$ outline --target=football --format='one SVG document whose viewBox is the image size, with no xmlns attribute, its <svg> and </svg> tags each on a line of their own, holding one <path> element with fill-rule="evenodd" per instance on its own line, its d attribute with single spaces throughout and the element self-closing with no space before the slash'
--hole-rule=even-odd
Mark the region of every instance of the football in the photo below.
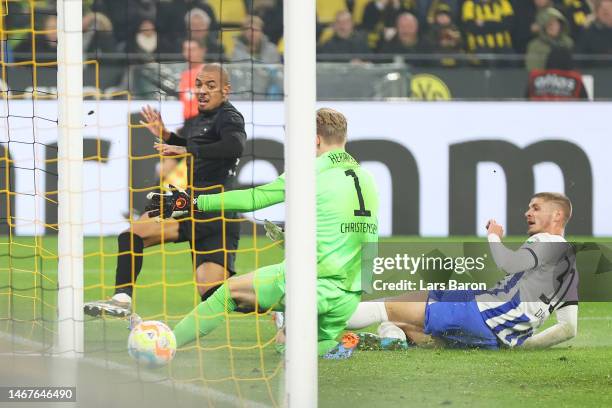
<svg viewBox="0 0 612 408">
<path fill-rule="evenodd" d="M 165 324 L 158 321 L 145 321 L 138 324 L 131 332 L 128 339 L 128 354 L 140 364 L 149 368 L 156 368 L 161 367 L 169 363 L 173 358 L 176 352 L 176 341 L 173 331 Z"/>
</svg>

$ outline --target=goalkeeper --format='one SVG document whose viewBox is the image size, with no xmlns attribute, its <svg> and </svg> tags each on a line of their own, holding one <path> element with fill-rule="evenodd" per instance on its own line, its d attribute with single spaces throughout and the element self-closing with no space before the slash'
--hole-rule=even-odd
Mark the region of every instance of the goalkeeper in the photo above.
<svg viewBox="0 0 612 408">
<path fill-rule="evenodd" d="M 324 108 L 317 111 L 317 163 L 317 297 L 318 319 L 318 353 L 322 356 L 338 346 L 336 339 L 345 329 L 347 321 L 355 310 L 360 300 L 361 288 L 361 253 L 363 243 L 378 242 L 378 198 L 373 177 L 358 164 L 345 150 L 347 127 L 346 119 L 341 113 L 331 109 Z M 209 298 L 198 306 L 179 323 L 174 330 L 179 347 L 196 340 L 199 335 L 206 335 L 223 322 L 227 313 L 239 308 L 249 309 L 284 310 L 285 278 L 285 263 L 263 267 L 247 274 L 230 278 Z M 271 183 L 251 189 L 235 191 L 212 195 L 201 195 L 193 201 L 199 211 L 216 211 L 221 210 L 247 212 L 267 207 L 284 201 L 284 174 Z M 166 205 L 172 207 L 175 201 L 181 201 L 181 194 L 175 193 Z"/>
</svg>

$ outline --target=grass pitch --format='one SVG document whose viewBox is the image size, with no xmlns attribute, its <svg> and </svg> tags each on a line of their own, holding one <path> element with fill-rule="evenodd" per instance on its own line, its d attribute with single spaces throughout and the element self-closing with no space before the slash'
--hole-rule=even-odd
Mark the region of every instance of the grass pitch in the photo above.
<svg viewBox="0 0 612 408">
<path fill-rule="evenodd" d="M 350 406 L 354 407 L 403 406 L 427 407 L 434 406 L 468 407 L 513 406 L 572 406 L 595 407 L 612 405 L 612 306 L 608 303 L 582 303 L 580 307 L 579 334 L 573 341 L 550 350 L 537 351 L 507 350 L 494 352 L 488 351 L 432 350 L 415 349 L 392 352 L 358 352 L 349 361 L 319 361 L 319 406 Z M 268 315 L 231 314 L 227 322 L 200 343 L 179 351 L 171 366 L 156 370 L 145 370 L 136 366 L 126 353 L 127 333 L 125 321 L 114 319 L 85 319 L 86 360 L 105 373 L 106 396 L 100 395 L 100 401 L 121 394 L 123 387 L 128 387 L 131 394 L 147 394 L 145 385 L 167 390 L 166 395 L 175 395 L 176 406 L 190 406 L 196 400 L 203 406 L 227 406 L 280 405 L 282 401 L 282 359 L 273 348 L 275 329 Z M 0 237 L 0 334 L 5 340 L 0 345 L 12 353 L 44 350 L 51 346 L 56 329 L 57 241 L 52 237 L 34 238 L 20 237 L 9 244 L 6 237 Z M 135 311 L 147 319 L 162 320 L 172 326 L 198 303 L 188 245 L 170 244 L 145 251 L 144 266 L 135 295 Z M 88 238 L 85 243 L 85 301 L 111 296 L 114 282 L 116 243 L 115 238 Z M 237 266 L 239 273 L 282 260 L 282 251 L 264 238 L 243 237 Z M 11 337 L 20 340 L 7 345 L 6 339 Z M 154 401 L 147 401 L 147 406 L 157 406 Z"/>
</svg>

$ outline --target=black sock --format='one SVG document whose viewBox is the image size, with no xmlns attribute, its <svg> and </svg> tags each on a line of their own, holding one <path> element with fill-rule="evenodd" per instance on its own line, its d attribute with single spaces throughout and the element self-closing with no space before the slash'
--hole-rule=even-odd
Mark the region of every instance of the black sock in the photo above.
<svg viewBox="0 0 612 408">
<path fill-rule="evenodd" d="M 204 294 L 201 294 L 201 298 L 202 302 L 206 301 L 222 284 L 218 284 L 208 289 L 207 290 Z M 230 277 L 234 276 L 236 273 L 236 272 L 229 270 L 231 271 L 228 271 Z"/>
<path fill-rule="evenodd" d="M 203 302 L 207 300 L 218 288 L 222 286 L 221 284 L 217 285 L 216 285 L 208 289 L 205 293 L 201 295 L 201 301 Z"/>
<path fill-rule="evenodd" d="M 218 288 L 222 286 L 223 285 L 216 285 L 216 286 L 209 288 L 205 293 L 201 295 L 201 298 L 202 302 L 206 301 Z M 238 306 L 233 310 L 240 313 L 252 313 L 255 309 L 251 307 L 242 307 Z"/>
<path fill-rule="evenodd" d="M 123 232 L 118 237 L 118 248 L 119 254 L 117 258 L 116 281 L 116 286 L 115 293 L 127 293 L 131 298 L 133 291 L 133 285 L 136 281 L 142 267 L 143 262 L 142 255 L 144 247 L 144 243 L 141 237 L 130 232 Z"/>
</svg>

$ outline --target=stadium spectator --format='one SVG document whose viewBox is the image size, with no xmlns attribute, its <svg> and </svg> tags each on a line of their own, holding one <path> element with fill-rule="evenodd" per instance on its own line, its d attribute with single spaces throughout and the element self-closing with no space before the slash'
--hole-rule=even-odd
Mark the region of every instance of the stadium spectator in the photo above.
<svg viewBox="0 0 612 408">
<path fill-rule="evenodd" d="M 209 55 L 209 60 L 217 61 L 221 61 L 223 57 L 224 49 L 219 36 L 219 32 L 215 30 L 211 30 L 212 18 L 204 10 L 197 8 L 193 8 L 185 14 L 184 19 L 186 30 L 185 38 L 199 42 L 202 46 L 206 48 Z"/>
<path fill-rule="evenodd" d="M 187 39 L 182 42 L 182 53 L 187 65 L 186 69 L 181 74 L 179 85 L 179 97 L 183 106 L 183 116 L 185 120 L 192 118 L 198 114 L 198 102 L 195 91 L 194 85 L 198 74 L 201 70 L 205 60 L 206 54 L 206 48 L 200 43 L 196 41 Z"/>
<path fill-rule="evenodd" d="M 206 13 L 210 20 L 209 29 L 214 32 L 218 31 L 219 25 L 212 7 L 208 4 L 206 0 L 173 0 L 171 1 L 161 1 L 158 5 L 158 18 L 160 33 L 166 36 L 170 36 L 175 39 L 182 39 L 189 26 L 185 18 L 188 12 L 193 9 L 200 9 Z M 167 51 L 176 53 L 180 47 L 180 43 L 174 42 L 175 49 Z M 208 44 L 210 53 L 212 53 L 210 46 L 212 44 Z"/>
<path fill-rule="evenodd" d="M 364 10 L 362 23 L 360 28 L 368 33 L 368 46 L 373 49 L 382 41 L 390 40 L 396 33 L 396 23 L 399 15 L 406 12 L 416 13 L 416 2 L 413 0 L 372 0 L 366 6 Z"/>
<path fill-rule="evenodd" d="M 112 23 L 114 30 L 114 36 L 118 43 L 125 43 L 129 42 L 134 29 L 133 27 L 136 22 L 146 19 L 156 23 L 157 9 L 158 1 L 148 0 L 132 0 L 128 1 L 122 0 L 94 0 L 92 6 L 91 10 L 95 12 L 100 12 L 109 17 Z"/>
<path fill-rule="evenodd" d="M 382 54 L 393 54 L 405 56 L 411 54 L 421 54 L 427 51 L 427 48 L 419 36 L 419 24 L 417 19 L 412 13 L 404 12 L 397 18 L 396 29 L 396 34 L 388 41 L 383 41 L 378 47 L 378 52 Z M 418 62 L 413 59 L 405 58 L 412 63 Z"/>
<path fill-rule="evenodd" d="M 565 16 L 570 27 L 572 38 L 577 40 L 584 31 L 591 21 L 590 22 L 591 9 L 588 0 L 557 0 L 557 7 Z"/>
<path fill-rule="evenodd" d="M 550 8 L 556 7 L 553 0 L 532 0 L 535 8 L 535 14 L 530 26 L 530 29 L 533 35 L 537 35 L 542 32 L 541 21 L 548 13 Z"/>
<path fill-rule="evenodd" d="M 571 50 L 573 47 L 573 41 L 569 35 L 569 27 L 565 18 L 561 12 L 551 7 L 538 14 L 537 20 L 539 34 L 537 38 L 529 42 L 527 49 L 527 53 L 525 57 L 527 70 L 530 71 L 534 69 L 544 69 L 546 61 L 551 50 L 556 47 Z"/>
<path fill-rule="evenodd" d="M 546 63 L 546 68 L 542 70 L 537 69 L 530 72 L 528 85 L 527 96 L 529 100 L 537 101 L 550 100 L 586 100 L 588 97 L 582 79 L 582 75 L 577 71 L 574 68 L 571 54 L 568 49 L 556 47 L 552 49 L 548 56 Z"/>
<path fill-rule="evenodd" d="M 129 62 L 137 62 L 141 63 L 154 62 L 158 59 L 157 54 L 159 53 L 158 46 L 158 41 L 159 37 L 154 22 L 150 19 L 145 18 L 138 23 L 136 23 L 136 30 L 126 42 L 119 45 L 118 47 L 118 51 L 127 53 Z"/>
<path fill-rule="evenodd" d="M 427 39 L 431 52 L 441 54 L 457 54 L 462 52 L 463 48 L 463 43 L 461 33 L 459 29 L 453 22 L 450 6 L 444 3 L 440 3 L 437 7 L 435 13 L 431 26 L 427 35 Z M 458 66 L 458 60 L 450 55 L 449 57 L 441 57 L 438 61 L 441 66 L 451 67 Z"/>
<path fill-rule="evenodd" d="M 32 35 L 31 33 L 15 47 L 14 54 L 14 58 L 16 62 L 23 61 L 30 61 L 35 58 L 36 62 L 52 62 L 57 60 L 57 16 L 49 14 L 44 16 L 42 28 L 43 32 L 44 33 L 36 34 L 36 43 L 35 56 L 32 47 Z"/>
<path fill-rule="evenodd" d="M 434 24 L 435 19 L 438 8 L 442 6 L 448 7 L 449 13 L 453 21 L 457 21 L 459 17 L 460 0 L 417 0 L 417 17 L 422 24 L 426 23 L 428 26 Z"/>
<path fill-rule="evenodd" d="M 96 56 L 100 53 L 107 53 L 115 51 L 115 41 L 113 35 L 113 28 L 112 23 L 108 17 L 101 13 L 97 12 L 89 12 L 83 18 L 83 51 L 86 53 L 92 53 Z"/>
<path fill-rule="evenodd" d="M 280 56 L 275 45 L 271 42 L 263 32 L 263 21 L 257 16 L 250 15 L 246 17 L 242 25 L 242 33 L 235 38 L 234 45 L 234 49 L 232 61 L 236 62 L 253 60 L 257 62 L 268 63 L 280 63 Z"/>
<path fill-rule="evenodd" d="M 253 15 L 259 16 L 263 21 L 263 32 L 273 44 L 278 44 L 280 39 L 283 37 L 283 0 L 254 0 L 253 7 Z"/>
<path fill-rule="evenodd" d="M 534 38 L 536 34 L 533 29 L 537 26 L 535 25 L 536 17 L 536 3 L 540 0 L 511 0 L 511 4 L 514 12 L 514 22 L 511 34 L 512 38 L 513 47 L 516 53 L 524 54 L 526 52 L 527 44 Z"/>
<path fill-rule="evenodd" d="M 472 53 L 508 53 L 512 52 L 512 40 L 511 31 L 513 23 L 514 12 L 511 4 L 509 0 L 465 0 L 462 6 L 461 17 L 461 22 L 463 26 L 467 50 Z"/>
<path fill-rule="evenodd" d="M 370 53 L 366 37 L 361 32 L 355 31 L 351 13 L 345 10 L 337 13 L 333 28 L 334 35 L 328 40 L 319 46 L 317 53 L 320 54 L 319 59 L 324 59 L 334 61 L 345 61 L 357 62 L 361 60 L 363 56 Z"/>
<path fill-rule="evenodd" d="M 590 9 L 587 0 L 511 0 L 515 15 L 515 22 L 512 37 L 514 49 L 518 53 L 525 53 L 528 42 L 537 36 L 539 32 L 539 26 L 537 23 L 538 16 L 548 8 L 553 7 L 562 12 L 566 19 L 570 28 L 570 35 L 575 40 L 579 37 L 581 33 L 588 21 L 588 16 Z"/>
<path fill-rule="evenodd" d="M 612 0 L 598 0 L 595 4 L 595 19 L 591 25 L 585 30 L 578 43 L 578 52 L 584 54 L 603 54 L 612 55 Z M 609 60 L 606 65 L 610 65 Z"/>
<path fill-rule="evenodd" d="M 372 0 L 365 6 L 361 28 L 368 31 L 372 31 L 376 30 L 381 26 L 385 28 L 394 29 L 396 21 L 399 15 L 406 11 L 414 12 L 416 9 L 416 5 L 415 1 L 389 0 Z"/>
</svg>

